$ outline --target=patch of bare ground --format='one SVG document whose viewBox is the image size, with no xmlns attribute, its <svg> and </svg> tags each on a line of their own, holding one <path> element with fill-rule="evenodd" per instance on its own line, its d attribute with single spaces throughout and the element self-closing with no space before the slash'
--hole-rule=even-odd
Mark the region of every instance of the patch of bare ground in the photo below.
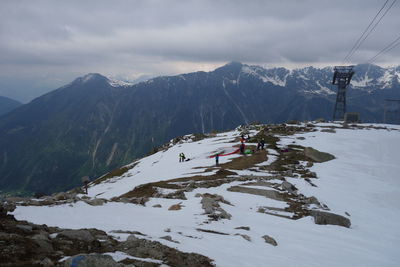
<svg viewBox="0 0 400 267">
<path fill-rule="evenodd" d="M 256 152 L 253 154 L 240 156 L 229 162 L 221 164 L 217 167 L 208 168 L 203 172 L 208 172 L 218 170 L 214 175 L 199 175 L 188 177 L 178 178 L 164 181 L 160 181 L 141 185 L 115 199 L 126 198 L 151 197 L 157 197 L 176 198 L 185 199 L 183 191 L 190 191 L 198 187 L 215 187 L 225 183 L 231 182 L 237 179 L 243 179 L 243 177 L 235 178 L 228 178 L 228 176 L 234 176 L 238 174 L 233 170 L 241 170 L 248 169 L 255 166 L 256 164 L 264 162 L 267 158 L 267 153 L 264 149 Z M 166 195 L 159 194 L 159 189 L 174 189 L 177 191 Z M 255 149 L 255 146 L 246 146 L 250 149 Z"/>
</svg>

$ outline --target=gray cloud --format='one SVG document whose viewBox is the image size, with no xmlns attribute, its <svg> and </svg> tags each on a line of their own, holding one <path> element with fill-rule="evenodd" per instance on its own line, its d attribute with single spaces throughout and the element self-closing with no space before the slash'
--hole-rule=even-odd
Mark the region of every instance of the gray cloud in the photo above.
<svg viewBox="0 0 400 267">
<path fill-rule="evenodd" d="M 124 0 L 108 1 L 104 0 L 78 1 L 27 1 L 0 1 L 0 94 L 2 93 L 1 78 L 18 76 L 51 77 L 61 85 L 75 75 L 93 72 L 134 78 L 140 75 L 162 75 L 203 69 L 207 70 L 231 60 L 275 66 L 293 66 L 331 64 L 339 64 L 384 2 L 375 0 L 327 1 L 266 1 L 256 0 L 244 1 L 212 0 L 196 1 L 184 0 L 132 1 Z M 400 4 L 396 3 L 376 29 L 353 57 L 354 63 L 363 63 L 397 37 L 400 18 Z M 400 62 L 399 47 L 379 58 L 380 64 L 396 64 Z"/>
</svg>

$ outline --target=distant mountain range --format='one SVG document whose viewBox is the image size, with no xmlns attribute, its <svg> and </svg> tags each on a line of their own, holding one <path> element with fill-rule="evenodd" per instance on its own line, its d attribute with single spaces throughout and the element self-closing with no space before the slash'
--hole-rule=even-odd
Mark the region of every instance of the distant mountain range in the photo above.
<svg viewBox="0 0 400 267">
<path fill-rule="evenodd" d="M 0 117 L 0 187 L 2 191 L 42 192 L 46 193 L 67 189 L 80 184 L 81 177 L 87 175 L 93 178 L 144 155 L 152 149 L 174 137 L 190 133 L 200 133 L 234 128 L 240 124 L 246 124 L 256 121 L 264 123 L 278 123 L 290 120 L 310 120 L 320 118 L 331 119 L 336 96 L 335 88 L 331 86 L 332 68 L 319 69 L 311 67 L 293 70 L 282 68 L 269 69 L 233 62 L 210 72 L 198 72 L 166 77 L 160 77 L 132 85 L 113 81 L 99 74 L 89 74 L 12 111 Z M 374 65 L 357 65 L 352 83 L 348 92 L 348 111 L 360 112 L 362 121 L 378 122 L 383 120 L 383 103 L 386 98 L 400 98 L 400 67 L 384 68 Z"/>
<path fill-rule="evenodd" d="M 14 109 L 23 104 L 17 101 L 6 97 L 0 96 L 0 116 L 8 112 L 9 112 Z"/>
</svg>

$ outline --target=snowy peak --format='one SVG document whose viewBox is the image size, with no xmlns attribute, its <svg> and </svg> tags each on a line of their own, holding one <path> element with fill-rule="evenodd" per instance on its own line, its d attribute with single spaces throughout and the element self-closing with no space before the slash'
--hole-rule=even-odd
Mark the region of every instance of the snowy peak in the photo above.
<svg viewBox="0 0 400 267">
<path fill-rule="evenodd" d="M 108 82 L 108 78 L 100 74 L 96 73 L 90 73 L 76 79 L 73 83 L 78 83 L 84 85 L 93 83 L 104 82 Z"/>
<path fill-rule="evenodd" d="M 243 65 L 242 69 L 241 70 L 241 74 L 246 75 L 253 76 L 261 80 L 266 83 L 268 82 L 278 86 L 282 86 L 282 87 L 286 85 L 286 80 L 290 73 L 290 71 L 284 68 L 277 68 L 267 69 L 257 66 L 253 66 Z"/>
</svg>

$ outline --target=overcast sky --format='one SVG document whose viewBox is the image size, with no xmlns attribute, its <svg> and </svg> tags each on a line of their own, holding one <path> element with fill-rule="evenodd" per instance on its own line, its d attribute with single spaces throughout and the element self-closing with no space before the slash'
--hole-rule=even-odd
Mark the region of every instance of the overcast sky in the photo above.
<svg viewBox="0 0 400 267">
<path fill-rule="evenodd" d="M 200 70 L 211 70 L 230 61 L 235 61 L 267 67 L 280 66 L 294 68 L 306 65 L 323 66 L 341 64 L 348 52 L 386 0 L 329 0 L 299 1 L 279 0 L 275 1 L 181 0 L 135 1 L 119 0 L 39 1 L 0 0 L 0 94 L 25 102 L 49 90 L 67 83 L 76 77 L 92 72 L 132 80 L 143 75 L 152 76 L 177 74 Z M 352 64 L 365 62 L 400 35 L 400 0 L 392 8 L 352 58 Z M 381 56 L 376 63 L 382 65 L 398 65 L 400 61 L 400 46 Z"/>
</svg>

